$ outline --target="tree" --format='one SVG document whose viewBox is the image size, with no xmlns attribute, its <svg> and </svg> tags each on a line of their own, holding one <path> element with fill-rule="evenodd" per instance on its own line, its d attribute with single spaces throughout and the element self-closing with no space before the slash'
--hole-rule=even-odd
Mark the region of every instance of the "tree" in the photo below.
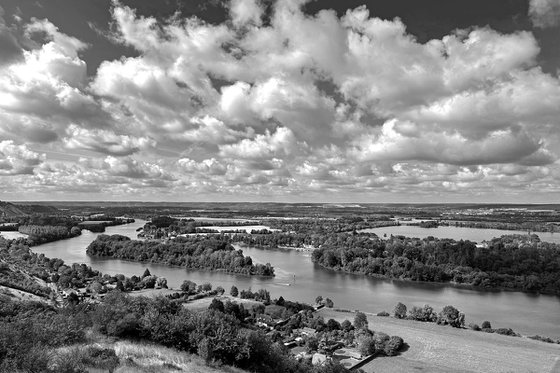
<svg viewBox="0 0 560 373">
<path fill-rule="evenodd" d="M 315 300 L 316 304 L 322 304 L 323 300 L 323 298 L 320 294 L 319 296 L 317 296 Z"/>
<path fill-rule="evenodd" d="M 216 291 L 218 295 L 220 295 L 224 294 L 225 291 L 223 287 L 219 286 L 217 286 L 215 290 Z"/>
<path fill-rule="evenodd" d="M 156 281 L 156 286 L 157 286 L 161 288 L 168 288 L 167 282 L 166 278 L 160 277 L 158 277 Z"/>
<path fill-rule="evenodd" d="M 342 330 L 347 331 L 351 331 L 353 327 L 351 322 L 348 320 L 344 320 L 341 324 L 341 326 Z"/>
<path fill-rule="evenodd" d="M 143 278 L 140 284 L 141 284 L 142 287 L 147 288 L 154 288 L 156 283 L 157 279 L 155 276 L 151 276 L 151 275 Z"/>
<path fill-rule="evenodd" d="M 367 317 L 364 313 L 360 312 L 357 312 L 354 319 L 354 327 L 357 329 L 367 328 L 368 326 L 368 322 Z"/>
<path fill-rule="evenodd" d="M 206 363 L 208 363 L 212 360 L 213 354 L 213 348 L 211 340 L 205 337 L 198 343 L 197 350 L 198 355 L 204 359 Z"/>
<path fill-rule="evenodd" d="M 180 287 L 183 292 L 188 293 L 194 293 L 196 289 L 197 285 L 194 282 L 189 280 L 185 280 Z"/>
<path fill-rule="evenodd" d="M 423 315 L 423 321 L 432 322 L 434 322 L 437 318 L 437 316 L 435 312 L 434 311 L 433 307 L 427 304 L 425 304 L 422 311 Z"/>
<path fill-rule="evenodd" d="M 123 283 L 121 280 L 117 280 L 116 285 L 116 289 L 120 291 L 123 291 L 124 293 L 125 289 Z"/>
<path fill-rule="evenodd" d="M 362 355 L 363 356 L 367 356 L 371 355 L 375 353 L 375 343 L 374 339 L 370 336 L 369 335 L 365 335 L 361 337 L 360 338 L 358 342 L 358 350 Z"/>
<path fill-rule="evenodd" d="M 325 303 L 328 308 L 333 308 L 334 304 L 332 300 L 328 298 L 326 298 Z"/>
<path fill-rule="evenodd" d="M 230 295 L 234 297 L 237 297 L 239 293 L 238 288 L 236 286 L 232 286 L 230 291 Z"/>
<path fill-rule="evenodd" d="M 148 268 L 147 267 L 142 276 L 142 278 L 148 277 L 146 276 L 151 276 L 151 274 Z"/>
<path fill-rule="evenodd" d="M 406 317 L 407 312 L 407 308 L 404 304 L 399 302 L 395 307 L 394 312 L 394 317 L 397 318 L 402 319 Z"/>
<path fill-rule="evenodd" d="M 203 291 L 211 291 L 212 289 L 212 285 L 209 283 L 204 283 L 201 288 L 202 288 Z"/>
<path fill-rule="evenodd" d="M 465 319 L 464 314 L 454 307 L 450 305 L 444 307 L 442 311 L 439 313 L 437 321 L 438 324 L 448 325 L 459 328 L 464 326 Z"/>
<path fill-rule="evenodd" d="M 73 305 L 74 305 L 78 304 L 80 300 L 76 293 L 72 292 L 68 295 L 67 300 L 68 304 Z"/>
<path fill-rule="evenodd" d="M 385 344 L 385 345 L 383 349 L 384 353 L 388 356 L 393 356 L 397 354 L 398 352 L 402 347 L 404 343 L 403 339 L 401 337 L 397 336 L 392 336 Z"/>
<path fill-rule="evenodd" d="M 330 331 L 340 330 L 341 329 L 341 325 L 337 321 L 333 319 L 329 319 L 327 322 L 327 329 Z"/>
<path fill-rule="evenodd" d="M 423 320 L 423 315 L 422 310 L 420 307 L 414 306 L 408 311 L 409 318 L 414 320 L 421 321 Z"/>
<path fill-rule="evenodd" d="M 308 352 L 314 351 L 318 350 L 319 346 L 319 342 L 317 338 L 318 337 L 312 336 L 307 339 L 306 344 Z"/>
<path fill-rule="evenodd" d="M 491 323 L 488 321 L 483 321 L 482 325 L 481 323 L 481 328 L 484 329 L 492 329 Z"/>
<path fill-rule="evenodd" d="M 214 298 L 208 308 L 210 310 L 215 310 L 224 313 L 225 310 L 224 303 L 216 298 Z"/>
</svg>

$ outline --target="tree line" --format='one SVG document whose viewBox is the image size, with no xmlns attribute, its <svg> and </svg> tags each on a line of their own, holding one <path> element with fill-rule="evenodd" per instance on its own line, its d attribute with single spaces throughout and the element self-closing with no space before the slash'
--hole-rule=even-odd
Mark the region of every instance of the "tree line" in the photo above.
<svg viewBox="0 0 560 373">
<path fill-rule="evenodd" d="M 52 225 L 23 225 L 18 228 L 18 232 L 28 235 L 27 239 L 27 243 L 31 246 L 73 237 L 77 236 L 81 234 L 81 229 L 76 226 L 69 228 L 63 225 L 58 226 Z"/>
<path fill-rule="evenodd" d="M 242 250 L 236 250 L 228 241 L 212 236 L 197 236 L 179 237 L 169 242 L 132 240 L 127 237 L 119 235 L 100 235 L 87 247 L 87 255 L 137 261 L 144 261 L 184 267 L 191 269 L 222 270 L 234 273 L 251 275 L 274 276 L 274 268 L 269 264 L 255 264 L 250 256 L 244 256 Z"/>
<path fill-rule="evenodd" d="M 313 251 L 312 260 L 323 267 L 346 272 L 391 278 L 432 282 L 449 282 L 487 288 L 501 288 L 555 294 L 560 294 L 560 245 L 539 241 L 537 236 L 510 235 L 492 239 L 485 245 L 477 245 L 470 241 L 428 238 L 423 239 L 394 236 L 386 240 L 361 235 L 341 234 L 332 234 L 327 236 L 319 248 Z"/>
</svg>

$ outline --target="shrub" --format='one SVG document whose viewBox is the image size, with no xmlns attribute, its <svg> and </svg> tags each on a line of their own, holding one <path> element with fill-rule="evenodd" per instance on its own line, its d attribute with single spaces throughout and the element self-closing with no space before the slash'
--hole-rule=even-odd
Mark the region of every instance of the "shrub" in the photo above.
<svg viewBox="0 0 560 373">
<path fill-rule="evenodd" d="M 494 332 L 498 334 L 512 336 L 518 336 L 518 334 L 514 332 L 511 328 L 497 328 L 499 329 L 494 329 Z"/>
<path fill-rule="evenodd" d="M 548 337 L 544 337 L 539 335 L 536 335 L 532 336 L 528 336 L 528 338 L 535 340 L 541 341 L 547 343 L 556 343 L 560 344 L 560 340 L 556 340 L 556 341 Z"/>
<path fill-rule="evenodd" d="M 481 329 L 479 325 L 474 323 L 471 323 L 468 325 L 470 329 L 476 331 L 480 331 Z"/>
<path fill-rule="evenodd" d="M 393 356 L 397 354 L 404 344 L 404 342 L 402 338 L 398 336 L 391 336 L 389 340 L 388 341 L 387 340 L 383 349 L 384 353 L 388 356 Z"/>
<path fill-rule="evenodd" d="M 219 300 L 216 298 L 214 298 L 208 308 L 209 310 L 213 310 L 212 309 L 217 311 L 224 312 L 225 310 L 223 302 Z"/>
<path fill-rule="evenodd" d="M 380 311 L 382 312 L 377 313 L 377 316 L 383 317 L 387 317 L 391 315 L 389 313 L 385 311 Z"/>
<path fill-rule="evenodd" d="M 341 326 L 342 330 L 347 331 L 351 331 L 353 328 L 352 323 L 348 320 L 344 320 L 341 324 Z"/>
<path fill-rule="evenodd" d="M 444 307 L 442 311 L 439 314 L 437 320 L 437 324 L 448 325 L 459 328 L 464 326 L 465 315 L 458 310 L 454 307 L 450 305 Z"/>
<path fill-rule="evenodd" d="M 481 325 L 481 328 L 484 329 L 492 329 L 491 323 L 488 321 L 483 321 Z"/>
<path fill-rule="evenodd" d="M 399 302 L 395 307 L 394 312 L 394 317 L 397 318 L 402 319 L 406 317 L 407 312 L 407 308 L 404 304 Z"/>
</svg>

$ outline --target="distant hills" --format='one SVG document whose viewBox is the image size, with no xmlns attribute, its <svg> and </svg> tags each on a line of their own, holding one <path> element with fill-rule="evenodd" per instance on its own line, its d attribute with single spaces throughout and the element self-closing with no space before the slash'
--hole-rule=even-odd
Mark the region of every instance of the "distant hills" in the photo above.
<svg viewBox="0 0 560 373">
<path fill-rule="evenodd" d="M 27 215 L 24 211 L 17 206 L 13 204 L 8 202 L 4 202 L 0 201 L 0 218 L 12 217 L 16 216 Z"/>
<path fill-rule="evenodd" d="M 35 204 L 28 204 L 16 205 L 12 203 L 0 201 L 0 219 L 5 218 L 21 216 L 28 215 L 35 213 L 56 213 L 60 211 L 57 208 L 52 206 Z"/>
</svg>

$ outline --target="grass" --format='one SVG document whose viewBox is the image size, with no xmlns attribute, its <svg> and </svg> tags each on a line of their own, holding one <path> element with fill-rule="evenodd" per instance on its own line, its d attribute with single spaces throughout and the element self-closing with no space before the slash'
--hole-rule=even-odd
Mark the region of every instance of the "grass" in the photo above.
<svg viewBox="0 0 560 373">
<path fill-rule="evenodd" d="M 112 342 L 108 339 L 106 342 L 78 345 L 62 348 L 56 351 L 57 358 L 53 359 L 53 368 L 57 371 L 64 371 L 70 367 L 79 367 L 91 373 L 103 372 L 124 373 L 175 373 L 179 372 L 202 373 L 241 373 L 245 371 L 232 367 L 207 365 L 205 361 L 200 357 L 170 348 L 152 344 L 127 341 Z"/>
<path fill-rule="evenodd" d="M 362 367 L 366 372 L 378 372 L 391 373 L 395 372 L 466 373 L 476 372 L 497 373 L 506 373 L 551 372 L 557 359 L 560 355 L 560 345 L 546 343 L 526 338 L 521 338 L 442 326 L 432 323 L 426 323 L 407 320 L 401 320 L 390 317 L 379 317 L 369 313 L 368 318 L 370 329 L 402 337 L 409 347 L 398 356 L 394 357 L 379 357 Z M 322 308 L 319 313 L 326 320 L 332 318 L 340 322 L 346 319 L 352 321 L 355 315 Z"/>
<path fill-rule="evenodd" d="M 236 297 L 229 296 L 224 294 L 220 296 L 211 296 L 187 302 L 183 304 L 184 307 L 191 310 L 203 310 L 208 308 L 214 298 L 218 299 L 225 303 L 229 300 L 229 301 L 240 304 L 243 304 L 245 308 L 249 310 L 255 305 L 260 305 L 264 303 L 249 299 L 243 299 Z"/>
</svg>

